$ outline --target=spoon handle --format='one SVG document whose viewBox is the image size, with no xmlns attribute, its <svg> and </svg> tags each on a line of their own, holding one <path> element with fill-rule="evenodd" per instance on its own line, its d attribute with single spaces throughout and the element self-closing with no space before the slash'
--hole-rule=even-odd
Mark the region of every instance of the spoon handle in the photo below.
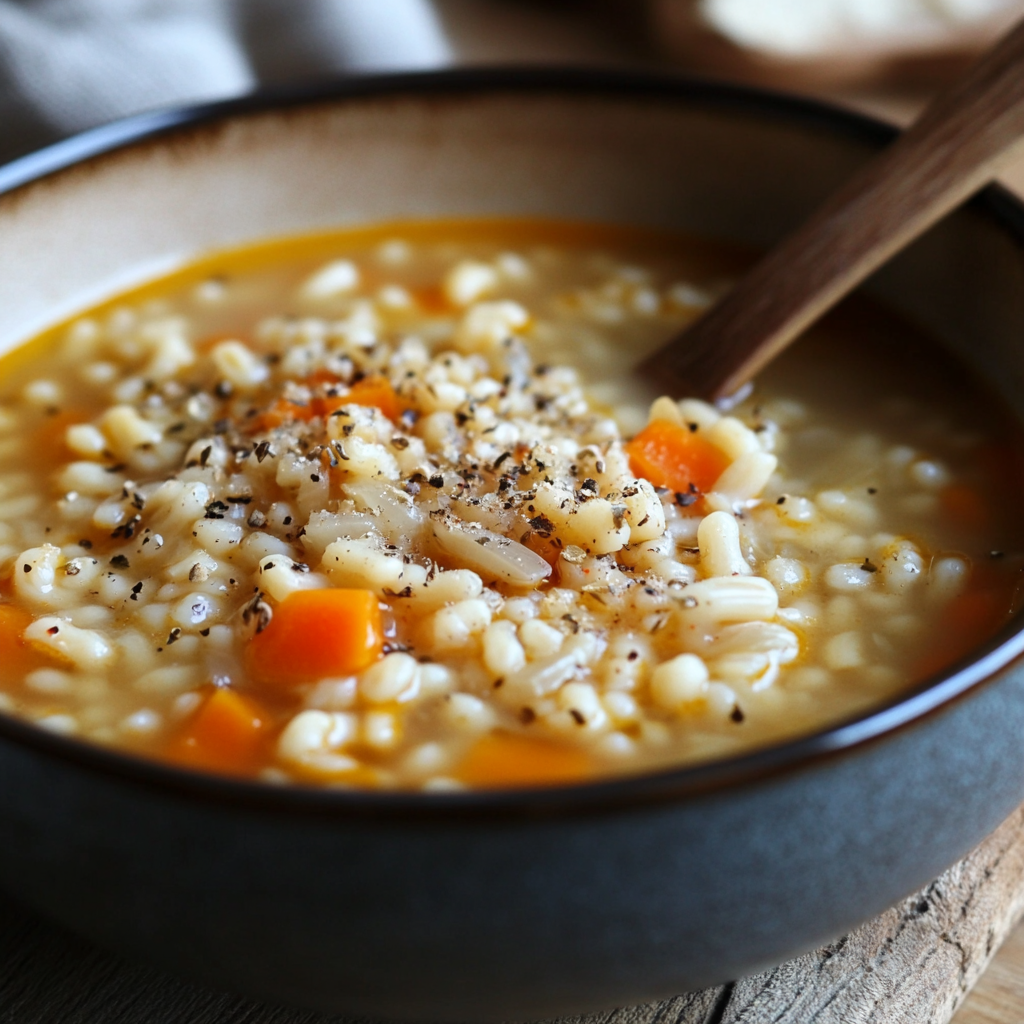
<svg viewBox="0 0 1024 1024">
<path fill-rule="evenodd" d="M 1024 138 L 1024 20 L 969 70 L 965 78 L 934 101 L 906 132 L 868 164 L 748 273 L 735 288 L 685 332 L 643 363 L 639 370 L 664 385 L 671 379 L 678 393 L 716 398 L 731 395 L 821 315 L 894 254 L 991 180 L 1014 143 Z"/>
</svg>

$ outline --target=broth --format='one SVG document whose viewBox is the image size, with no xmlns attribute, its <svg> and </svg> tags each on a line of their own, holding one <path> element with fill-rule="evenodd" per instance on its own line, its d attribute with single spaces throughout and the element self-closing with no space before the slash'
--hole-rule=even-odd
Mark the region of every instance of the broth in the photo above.
<svg viewBox="0 0 1024 1024">
<path fill-rule="evenodd" d="M 848 302 L 763 374 L 751 396 L 727 414 L 699 402 L 659 399 L 629 372 L 644 355 L 699 314 L 749 262 L 749 255 L 707 243 L 630 229 L 536 222 L 407 223 L 276 242 L 208 257 L 55 328 L 0 362 L 0 708 L 54 730 L 203 770 L 342 787 L 429 789 L 555 784 L 705 761 L 807 733 L 894 699 L 994 635 L 1016 608 L 1023 549 L 1018 518 L 1022 441 L 989 393 L 905 324 L 864 300 Z"/>
</svg>

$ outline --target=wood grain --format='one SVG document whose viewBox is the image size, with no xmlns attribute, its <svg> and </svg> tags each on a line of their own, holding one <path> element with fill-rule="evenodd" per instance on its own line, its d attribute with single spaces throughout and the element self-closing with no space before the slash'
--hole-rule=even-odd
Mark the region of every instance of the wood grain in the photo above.
<svg viewBox="0 0 1024 1024">
<path fill-rule="evenodd" d="M 998 952 L 976 985 L 955 1015 L 952 1024 L 1017 1024 L 1024 1019 L 1024 928 L 1019 923 Z"/>
<path fill-rule="evenodd" d="M 565 1020 L 562 1024 L 896 1024 L 947 1024 L 1024 909 L 1024 807 L 1020 808 L 976 850 L 919 893 L 835 943 L 776 968 L 729 985 L 640 1006 Z M 0 1024 L 341 1024 L 343 1018 L 260 1004 L 237 996 L 211 991 L 148 967 L 128 963 L 44 921 L 7 898 L 0 898 Z M 974 1020 L 958 1018 L 956 1024 L 1001 1024 L 1024 1018 L 1024 1005 L 1017 1017 L 993 1016 L 976 1007 Z"/>
<path fill-rule="evenodd" d="M 935 101 L 901 137 L 870 162 L 791 235 L 781 242 L 721 301 L 690 328 L 644 362 L 640 368 L 663 388 L 671 377 L 676 394 L 715 398 L 733 394 L 809 325 L 900 249 L 994 178 L 1024 134 L 1024 25 L 1023 21 L 973 67 L 961 83 Z"/>
<path fill-rule="evenodd" d="M 736 987 L 722 1024 L 743 1021 L 770 1021 L 782 1024 L 881 1022 L 904 1024 L 943 1024 L 950 1019 L 1024 909 L 1024 809 L 1019 809 L 987 841 L 925 889 L 838 942 L 767 973 L 741 981 Z"/>
</svg>

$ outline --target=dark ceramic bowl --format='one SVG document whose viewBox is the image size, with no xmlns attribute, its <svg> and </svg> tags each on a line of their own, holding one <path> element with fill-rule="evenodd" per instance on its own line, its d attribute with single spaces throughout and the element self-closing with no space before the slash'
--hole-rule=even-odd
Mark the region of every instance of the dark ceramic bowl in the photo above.
<svg viewBox="0 0 1024 1024">
<path fill-rule="evenodd" d="M 835 937 L 920 886 L 970 849 L 1024 798 L 1024 669 L 1014 661 L 1024 644 L 1019 620 L 965 664 L 878 711 L 813 736 L 727 762 L 587 786 L 539 791 L 434 795 L 364 794 L 281 788 L 195 775 L 44 733 L 16 720 L 0 718 L 0 881 L 17 897 L 105 945 L 225 987 L 300 1005 L 379 1017 L 426 1020 L 536 1018 L 661 997 L 764 968 Z M 355 81 L 307 94 L 146 116 L 83 135 L 0 170 L 0 337 L 9 346 L 61 313 L 199 250 L 330 225 L 441 215 L 520 214 L 658 225 L 758 246 L 770 244 L 894 134 L 888 127 L 837 110 L 756 92 L 670 80 L 587 73 L 472 72 Z M 1019 411 L 1024 399 L 1024 211 L 1007 193 L 991 188 L 876 275 L 867 289 L 927 328 L 975 368 Z"/>
</svg>

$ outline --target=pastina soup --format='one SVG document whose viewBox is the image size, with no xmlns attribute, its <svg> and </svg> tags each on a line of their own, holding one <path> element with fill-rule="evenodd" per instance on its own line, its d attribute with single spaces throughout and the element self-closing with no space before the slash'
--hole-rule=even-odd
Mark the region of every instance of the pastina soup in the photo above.
<svg viewBox="0 0 1024 1024">
<path fill-rule="evenodd" d="M 408 223 L 272 243 L 209 257 L 50 330 L 0 362 L 0 708 L 49 729 L 203 770 L 288 782 L 362 788 L 440 789 L 562 784 L 720 758 L 818 729 L 888 700 L 963 657 L 1005 623 L 1015 608 L 1021 567 L 1021 442 L 995 400 L 906 325 L 867 303 L 849 303 L 761 377 L 752 395 L 730 410 L 653 394 L 630 374 L 631 365 L 702 311 L 743 267 L 747 257 L 706 243 L 626 229 L 547 222 Z"/>
</svg>

